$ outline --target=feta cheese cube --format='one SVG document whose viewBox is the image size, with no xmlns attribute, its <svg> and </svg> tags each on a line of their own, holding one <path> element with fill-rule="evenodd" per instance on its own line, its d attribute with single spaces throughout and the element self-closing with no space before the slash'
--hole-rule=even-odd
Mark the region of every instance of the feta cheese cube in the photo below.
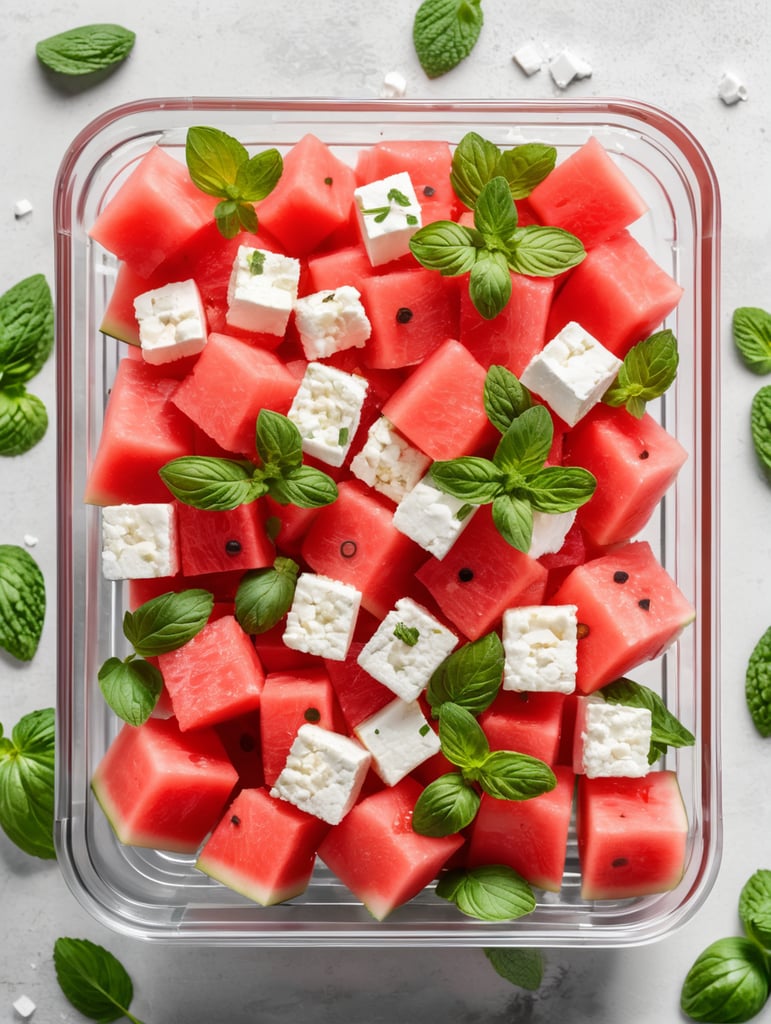
<svg viewBox="0 0 771 1024">
<path fill-rule="evenodd" d="M 146 503 L 107 506 L 102 509 L 102 569 L 104 577 L 110 580 L 160 578 L 174 575 L 180 570 L 177 543 L 176 513 L 173 503 Z"/>
<path fill-rule="evenodd" d="M 356 736 L 372 756 L 372 768 L 387 785 L 395 785 L 415 768 L 440 750 L 441 745 L 437 734 L 427 721 L 417 701 L 408 702 L 397 698 L 356 726 L 354 730 Z"/>
<path fill-rule="evenodd" d="M 726 71 L 721 78 L 718 87 L 718 94 L 721 100 L 727 105 L 732 105 L 740 101 L 746 101 L 748 98 L 748 92 L 746 88 L 738 77 L 732 73 Z"/>
<path fill-rule="evenodd" d="M 393 525 L 420 546 L 440 560 L 444 557 L 469 523 L 479 506 L 471 505 L 441 491 L 435 486 L 427 474 L 406 494 L 394 512 Z"/>
<path fill-rule="evenodd" d="M 198 288 L 193 279 L 179 282 L 173 282 L 140 294 L 134 300 L 134 309 L 139 331 L 140 346 L 144 360 L 155 366 L 198 353 L 205 347 L 207 336 L 206 318 Z"/>
<path fill-rule="evenodd" d="M 36 1005 L 27 995 L 23 995 L 14 1001 L 13 1006 L 14 1009 L 19 1016 L 24 1019 L 29 1019 L 36 1010 Z"/>
<path fill-rule="evenodd" d="M 549 64 L 550 73 L 556 85 L 561 89 L 565 89 L 573 80 L 590 77 L 592 73 L 591 66 L 565 48 Z"/>
<path fill-rule="evenodd" d="M 324 358 L 344 349 L 364 347 L 371 334 L 371 325 L 362 303 L 359 291 L 354 286 L 344 285 L 332 290 L 320 291 L 297 299 L 294 306 L 295 321 L 306 358 L 310 360 Z"/>
<path fill-rule="evenodd" d="M 299 260 L 282 254 L 243 245 L 238 248 L 228 284 L 228 307 L 225 319 L 229 325 L 249 331 L 281 336 L 285 333 L 288 321 L 298 293 L 300 266 Z"/>
<path fill-rule="evenodd" d="M 615 378 L 622 362 L 575 321 L 571 321 L 533 357 L 521 375 L 521 383 L 538 395 L 570 426 L 574 426 L 602 397 Z"/>
<path fill-rule="evenodd" d="M 339 467 L 344 462 L 360 422 L 361 410 L 367 393 L 368 383 L 365 378 L 316 362 L 310 362 L 307 367 L 287 415 L 297 426 L 301 435 L 303 451 L 332 466 Z"/>
<path fill-rule="evenodd" d="M 302 724 L 293 742 L 285 764 L 270 792 L 271 796 L 284 800 L 332 825 L 336 825 L 344 818 L 357 799 L 371 762 L 371 754 L 356 740 L 313 724 Z"/>
<path fill-rule="evenodd" d="M 517 49 L 513 55 L 513 59 L 527 76 L 531 76 L 541 69 L 542 63 L 542 58 L 538 47 L 532 42 L 526 42 Z"/>
<path fill-rule="evenodd" d="M 287 615 L 283 639 L 284 644 L 289 648 L 333 660 L 345 660 L 352 638 L 361 602 L 361 592 L 353 586 L 319 574 L 301 573 L 298 578 L 292 604 Z"/>
<path fill-rule="evenodd" d="M 433 672 L 449 654 L 458 642 L 456 636 L 421 606 L 409 598 L 398 599 L 395 606 L 381 622 L 373 635 L 364 646 L 357 657 L 359 666 L 405 701 L 414 701 L 425 688 Z"/>
<path fill-rule="evenodd" d="M 409 250 L 409 240 L 422 224 L 422 211 L 408 172 L 403 171 L 359 187 L 354 192 L 354 203 L 363 242 L 372 266 L 378 266 L 405 255 Z"/>
<path fill-rule="evenodd" d="M 509 608 L 503 614 L 502 640 L 504 651 L 504 664 L 503 689 L 517 691 L 571 693 L 575 688 L 577 661 L 577 607 L 573 605 L 537 605 Z"/>
<path fill-rule="evenodd" d="M 537 510 L 533 510 L 533 530 L 528 555 L 535 560 L 545 554 L 555 553 L 560 550 L 567 534 L 576 518 L 576 511 L 574 510 L 563 513 L 547 513 Z"/>
<path fill-rule="evenodd" d="M 352 460 L 350 466 L 351 472 L 362 481 L 398 504 L 411 491 L 426 472 L 431 462 L 429 457 L 408 443 L 395 429 L 388 419 L 381 416 L 371 426 L 365 443 Z"/>
<path fill-rule="evenodd" d="M 652 732 L 652 717 L 649 709 L 608 703 L 599 695 L 579 698 L 576 725 L 576 748 L 574 752 L 574 769 L 590 778 L 603 777 L 644 777 L 650 769 L 648 758 Z"/>
</svg>

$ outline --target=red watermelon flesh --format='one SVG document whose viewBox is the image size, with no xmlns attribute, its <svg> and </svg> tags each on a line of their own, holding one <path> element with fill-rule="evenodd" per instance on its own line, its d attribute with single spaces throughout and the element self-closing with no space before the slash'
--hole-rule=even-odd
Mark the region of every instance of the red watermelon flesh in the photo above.
<svg viewBox="0 0 771 1024">
<path fill-rule="evenodd" d="M 458 204 L 450 179 L 452 153 L 447 142 L 423 140 L 390 140 L 381 142 L 361 151 L 356 166 L 356 178 L 359 185 L 381 180 L 395 173 L 407 171 L 421 207 L 421 218 L 424 225 L 437 220 L 453 219 Z"/>
<path fill-rule="evenodd" d="M 363 279 L 373 276 L 376 272 L 372 266 L 365 250 L 360 243 L 309 257 L 307 264 L 308 272 L 308 291 L 313 292 L 332 290 L 345 285 L 352 285 L 360 290 Z"/>
<path fill-rule="evenodd" d="M 376 680 L 359 665 L 357 659 L 364 645 L 363 641 L 354 640 L 349 647 L 348 653 L 344 661 L 325 660 L 324 664 L 333 687 L 348 729 L 351 732 L 355 727 L 391 702 L 394 696 L 391 690 Z"/>
<path fill-rule="evenodd" d="M 186 577 L 261 568 L 272 565 L 275 558 L 275 550 L 267 535 L 260 515 L 259 502 L 244 504 L 230 510 L 215 511 L 198 509 L 180 502 L 176 503 L 179 546 L 183 573 Z"/>
<path fill-rule="evenodd" d="M 214 728 L 238 774 L 240 788 L 260 787 L 264 784 L 260 746 L 260 711 L 256 710 L 229 718 L 215 725 Z"/>
<path fill-rule="evenodd" d="M 484 731 L 491 749 L 496 750 L 511 750 L 534 757 L 553 765 L 558 761 L 565 694 L 545 692 L 516 693 L 501 691 L 490 707 L 478 716 L 478 720 Z"/>
</svg>

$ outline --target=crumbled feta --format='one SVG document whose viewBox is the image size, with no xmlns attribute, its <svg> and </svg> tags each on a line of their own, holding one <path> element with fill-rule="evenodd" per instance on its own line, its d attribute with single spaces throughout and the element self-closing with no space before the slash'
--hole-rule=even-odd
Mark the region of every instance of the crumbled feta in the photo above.
<svg viewBox="0 0 771 1024">
<path fill-rule="evenodd" d="M 388 785 L 395 785 L 419 765 L 439 751 L 441 745 L 437 734 L 427 721 L 417 701 L 408 702 L 397 698 L 356 726 L 354 730 L 356 736 L 372 756 L 372 766 L 377 775 Z"/>
<path fill-rule="evenodd" d="M 615 378 L 622 362 L 575 321 L 571 321 L 533 357 L 521 375 L 521 382 L 538 395 L 570 426 L 574 426 L 600 399 Z"/>
<path fill-rule="evenodd" d="M 576 79 L 582 79 L 592 76 L 592 66 L 566 49 L 560 52 L 549 64 L 549 70 L 555 83 L 560 89 L 564 89 Z"/>
<path fill-rule="evenodd" d="M 238 247 L 228 285 L 226 322 L 232 326 L 249 331 L 281 336 L 285 333 L 288 321 L 298 293 L 300 270 L 300 260 L 281 254 L 244 245 Z"/>
<path fill-rule="evenodd" d="M 527 76 L 531 76 L 541 69 L 543 61 L 541 54 L 537 46 L 532 42 L 526 42 L 515 51 L 512 58 Z"/>
<path fill-rule="evenodd" d="M 14 215 L 17 220 L 22 219 L 30 215 L 33 210 L 33 204 L 27 199 L 19 199 L 14 205 Z"/>
<path fill-rule="evenodd" d="M 302 724 L 293 742 L 285 764 L 270 792 L 272 797 L 284 800 L 332 825 L 338 824 L 346 815 L 357 799 L 371 762 L 371 754 L 356 740 L 313 724 Z"/>
<path fill-rule="evenodd" d="M 294 306 L 295 321 L 306 358 L 310 360 L 324 358 L 344 349 L 364 347 L 371 334 L 371 325 L 361 300 L 359 291 L 351 285 L 344 285 L 335 289 L 313 293 L 297 299 Z"/>
<path fill-rule="evenodd" d="M 345 660 L 351 642 L 361 602 L 361 592 L 351 585 L 319 574 L 301 573 L 298 579 L 292 604 L 287 615 L 283 639 L 284 644 L 289 648 L 333 660 Z"/>
<path fill-rule="evenodd" d="M 380 93 L 381 98 L 393 98 L 405 96 L 407 89 L 407 84 L 404 75 L 397 71 L 391 71 L 384 76 L 382 87 Z"/>
<path fill-rule="evenodd" d="M 562 546 L 576 516 L 576 510 L 560 513 L 548 513 L 533 509 L 533 530 L 528 555 L 532 558 L 537 559 L 543 555 L 558 552 Z"/>
<path fill-rule="evenodd" d="M 36 1010 L 36 1005 L 27 995 L 23 995 L 14 1001 L 13 1006 L 14 1009 L 19 1016 L 24 1019 L 29 1019 Z"/>
<path fill-rule="evenodd" d="M 352 460 L 350 466 L 351 472 L 362 481 L 398 504 L 411 491 L 426 472 L 431 462 L 430 458 L 401 437 L 387 418 L 381 416 L 371 426 L 365 443 Z"/>
<path fill-rule="evenodd" d="M 398 505 L 393 515 L 393 525 L 420 546 L 439 559 L 444 557 L 469 523 L 479 506 L 471 505 L 441 491 L 432 482 L 428 473 L 409 491 Z"/>
<path fill-rule="evenodd" d="M 409 253 L 409 240 L 422 224 L 421 208 L 408 172 L 403 171 L 359 187 L 354 192 L 355 208 L 363 242 L 372 266 L 378 266 Z"/>
<path fill-rule="evenodd" d="M 36 536 L 31 534 L 25 533 L 23 537 L 24 542 L 27 547 L 35 547 L 38 543 L 40 539 Z"/>
<path fill-rule="evenodd" d="M 419 604 L 406 597 L 398 600 L 395 606 L 381 622 L 373 635 L 364 646 L 357 657 L 359 666 L 405 701 L 415 700 L 425 688 L 433 672 L 449 654 L 457 644 L 457 637 Z"/>
<path fill-rule="evenodd" d="M 503 614 L 502 638 L 504 654 L 503 690 L 570 693 L 575 690 L 577 659 L 577 609 L 575 605 L 538 605 L 509 608 Z"/>
<path fill-rule="evenodd" d="M 158 578 L 176 575 L 179 569 L 175 507 L 172 503 L 147 503 L 107 506 L 102 509 L 102 569 L 104 577 L 110 580 Z"/>
<path fill-rule="evenodd" d="M 310 362 L 307 367 L 287 416 L 295 423 L 301 435 L 303 451 L 332 466 L 339 467 L 344 462 L 360 422 L 361 410 L 367 393 L 368 383 L 365 378 L 316 362 Z"/>
<path fill-rule="evenodd" d="M 198 288 L 193 279 L 179 282 L 173 282 L 140 294 L 134 300 L 134 309 L 139 331 L 139 338 L 143 357 L 149 364 L 158 365 L 198 353 L 205 347 L 207 336 L 206 318 Z"/>
<path fill-rule="evenodd" d="M 576 727 L 576 735 L 578 739 L 578 752 L 574 759 L 574 769 L 590 778 L 603 777 L 641 777 L 646 775 L 650 768 L 648 757 L 652 732 L 652 717 L 649 709 L 607 703 L 599 694 L 579 699 Z"/>
<path fill-rule="evenodd" d="M 732 105 L 740 101 L 746 101 L 748 98 L 748 92 L 746 88 L 738 77 L 732 73 L 726 72 L 721 77 L 718 87 L 718 94 L 721 100 L 727 105 Z"/>
</svg>

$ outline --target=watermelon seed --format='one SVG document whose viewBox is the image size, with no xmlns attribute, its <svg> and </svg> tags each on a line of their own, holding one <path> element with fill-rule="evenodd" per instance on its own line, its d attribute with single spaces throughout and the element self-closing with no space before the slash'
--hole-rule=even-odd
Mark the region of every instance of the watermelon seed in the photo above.
<svg viewBox="0 0 771 1024">
<path fill-rule="evenodd" d="M 396 319 L 398 323 L 405 324 L 411 320 L 413 316 L 413 311 L 407 307 L 400 307 L 396 314 Z"/>
<path fill-rule="evenodd" d="M 463 567 L 458 572 L 458 579 L 463 583 L 469 582 L 473 579 L 474 575 L 473 570 L 467 567 Z"/>
<path fill-rule="evenodd" d="M 619 857 L 614 859 L 611 863 L 611 867 L 623 867 L 628 865 L 628 858 L 623 857 Z"/>
<path fill-rule="evenodd" d="M 231 816 L 231 822 L 234 826 L 238 826 L 241 824 L 241 820 L 239 816 L 235 814 Z"/>
<path fill-rule="evenodd" d="M 333 181 L 333 177 L 327 176 L 324 180 L 324 184 L 328 185 L 328 186 L 332 185 Z"/>
<path fill-rule="evenodd" d="M 352 540 L 347 540 L 342 542 L 339 549 L 342 557 L 347 558 L 352 558 L 356 554 L 357 548 L 356 542 Z"/>
<path fill-rule="evenodd" d="M 647 611 L 650 609 L 650 605 L 651 603 L 650 598 L 643 598 L 638 601 L 638 605 L 642 610 Z"/>
<path fill-rule="evenodd" d="M 239 740 L 239 745 L 242 751 L 247 752 L 255 751 L 256 745 L 254 738 L 248 733 L 243 733 Z"/>
<path fill-rule="evenodd" d="M 578 622 L 576 631 L 577 639 L 581 639 L 585 638 L 590 634 L 590 628 L 586 623 Z"/>
<path fill-rule="evenodd" d="M 625 583 L 629 579 L 629 574 L 623 570 L 619 570 L 614 573 L 613 578 L 614 582 L 621 584 Z"/>
<path fill-rule="evenodd" d="M 643 450 L 639 455 L 640 460 L 641 459 L 647 459 L 649 456 L 649 451 L 647 450 Z"/>
<path fill-rule="evenodd" d="M 225 544 L 225 550 L 228 555 L 235 555 L 240 553 L 242 549 L 241 543 L 235 539 L 228 539 Z"/>
<path fill-rule="evenodd" d="M 313 723 L 320 721 L 321 715 L 318 709 L 314 707 L 308 707 L 304 713 L 304 717 L 306 721 Z"/>
<path fill-rule="evenodd" d="M 422 189 L 424 196 L 429 197 L 433 196 L 435 193 L 435 188 L 429 185 L 427 185 Z"/>
</svg>

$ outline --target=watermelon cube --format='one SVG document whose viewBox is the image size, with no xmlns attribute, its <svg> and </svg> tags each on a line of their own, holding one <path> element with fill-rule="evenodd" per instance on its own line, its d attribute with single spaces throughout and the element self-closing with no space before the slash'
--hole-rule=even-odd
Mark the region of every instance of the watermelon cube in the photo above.
<svg viewBox="0 0 771 1024">
<path fill-rule="evenodd" d="M 373 276 L 376 272 L 370 263 L 366 252 L 361 243 L 312 255 L 308 258 L 307 265 L 309 290 L 314 291 L 331 290 L 344 285 L 353 285 L 361 292 L 363 279 Z"/>
<path fill-rule="evenodd" d="M 407 171 L 413 183 L 421 209 L 421 220 L 424 225 L 433 221 L 443 219 L 454 219 L 453 214 L 457 202 L 450 178 L 452 155 L 449 145 L 445 142 L 437 140 L 388 140 L 360 150 L 355 169 L 357 183 L 362 184 L 382 179 L 400 171 Z"/>
<path fill-rule="evenodd" d="M 557 763 L 560 746 L 565 695 L 554 692 L 505 692 L 501 691 L 491 705 L 477 717 L 492 750 L 511 750 L 537 758 L 549 764 Z"/>
<path fill-rule="evenodd" d="M 214 728 L 238 774 L 240 788 L 250 788 L 264 785 L 264 779 L 260 746 L 260 711 L 256 710 L 229 718 L 216 724 Z"/>
<path fill-rule="evenodd" d="M 178 537 L 183 574 L 188 577 L 206 574 L 260 568 L 272 565 L 275 558 L 275 550 L 266 532 L 260 514 L 258 502 L 250 502 L 229 510 L 204 510 L 179 502 L 175 502 Z"/>
<path fill-rule="evenodd" d="M 364 642 L 355 640 L 351 645 L 344 661 L 325 660 L 325 666 L 349 731 L 353 731 L 355 727 L 391 702 L 394 696 L 391 690 L 376 680 L 358 664 L 358 657 L 364 646 Z"/>
</svg>

